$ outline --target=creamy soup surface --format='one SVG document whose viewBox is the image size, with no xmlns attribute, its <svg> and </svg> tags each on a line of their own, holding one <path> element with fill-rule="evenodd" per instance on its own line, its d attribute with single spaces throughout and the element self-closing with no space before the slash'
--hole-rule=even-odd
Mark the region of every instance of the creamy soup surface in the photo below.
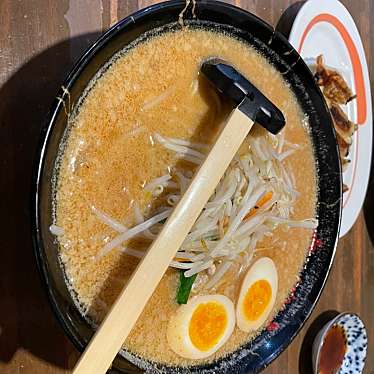
<svg viewBox="0 0 374 374">
<path fill-rule="evenodd" d="M 219 100 L 210 87 L 199 74 L 200 64 L 209 56 L 218 56 L 232 64 L 246 76 L 280 108 L 286 118 L 285 141 L 301 146 L 284 162 L 292 173 L 299 196 L 294 204 L 292 219 L 314 218 L 316 189 L 314 158 L 304 116 L 293 94 L 282 77 L 262 56 L 249 46 L 227 35 L 201 30 L 184 29 L 173 32 L 167 32 L 141 43 L 119 57 L 91 88 L 77 113 L 71 120 L 71 127 L 61 159 L 56 200 L 56 225 L 63 229 L 63 234 L 58 236 L 61 260 L 64 266 L 71 291 L 84 314 L 96 324 L 101 321 L 135 268 L 139 260 L 116 249 L 102 257 L 96 257 L 104 245 L 118 234 L 93 215 L 92 205 L 129 228 L 135 224 L 134 208 L 135 204 L 147 218 L 157 206 L 157 200 L 144 192 L 143 186 L 148 182 L 179 166 L 174 153 L 155 143 L 152 137 L 154 133 L 201 143 L 211 143 L 220 125 L 229 113 L 230 108 Z M 168 322 L 179 306 L 175 301 L 180 271 L 170 268 L 164 276 L 124 345 L 127 350 L 149 360 L 180 365 L 193 365 L 202 361 L 181 358 L 170 349 L 166 337 Z M 258 243 L 253 261 L 264 256 L 272 258 L 278 270 L 279 284 L 275 305 L 263 329 L 282 307 L 291 290 L 297 282 L 311 242 L 312 230 L 303 228 L 278 228 L 271 235 Z M 234 265 L 214 292 L 228 296 L 235 304 L 244 272 L 238 272 L 239 264 Z M 245 333 L 236 328 L 227 343 L 205 361 L 209 361 L 233 351 L 260 332 Z M 261 131 L 255 129 L 250 137 Z M 190 168 L 189 163 L 185 162 L 184 168 Z"/>
</svg>

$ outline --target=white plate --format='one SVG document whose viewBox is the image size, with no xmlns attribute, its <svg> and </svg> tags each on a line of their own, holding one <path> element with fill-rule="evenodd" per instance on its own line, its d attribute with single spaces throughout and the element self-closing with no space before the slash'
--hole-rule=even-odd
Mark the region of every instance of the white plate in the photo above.
<svg viewBox="0 0 374 374">
<path fill-rule="evenodd" d="M 370 171 L 372 140 L 372 110 L 370 84 L 366 59 L 361 39 L 355 23 L 347 9 L 338 0 L 309 0 L 300 9 L 294 21 L 289 37 L 289 41 L 300 54 L 306 62 L 312 68 L 318 55 L 323 55 L 326 66 L 341 73 L 357 97 L 344 108 L 350 120 L 358 124 L 358 129 L 353 136 L 353 143 L 350 149 L 350 155 L 351 163 L 343 174 L 343 180 L 350 190 L 343 195 L 343 210 L 340 237 L 344 236 L 350 229 L 356 220 L 364 201 L 368 183 Z"/>
</svg>

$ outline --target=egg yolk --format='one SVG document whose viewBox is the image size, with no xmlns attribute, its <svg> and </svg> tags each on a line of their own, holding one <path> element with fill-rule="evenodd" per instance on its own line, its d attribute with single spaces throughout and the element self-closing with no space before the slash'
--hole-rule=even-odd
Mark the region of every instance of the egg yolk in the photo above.
<svg viewBox="0 0 374 374">
<path fill-rule="evenodd" d="M 248 320 L 253 321 L 257 320 L 263 313 L 268 305 L 271 299 L 272 294 L 272 290 L 270 285 L 268 281 L 264 280 L 259 280 L 251 285 L 246 294 L 243 301 L 243 313 Z"/>
<path fill-rule="evenodd" d="M 191 318 L 189 326 L 189 334 L 192 344 L 201 351 L 207 351 L 217 344 L 224 333 L 228 320 L 225 308 L 220 304 L 216 302 L 206 302 L 208 303 L 200 304 L 195 310 Z"/>
</svg>

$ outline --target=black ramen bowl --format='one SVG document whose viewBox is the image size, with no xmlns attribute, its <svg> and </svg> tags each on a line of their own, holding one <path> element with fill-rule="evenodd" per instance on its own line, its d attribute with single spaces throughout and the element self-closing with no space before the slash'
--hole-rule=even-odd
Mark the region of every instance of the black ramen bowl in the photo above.
<svg viewBox="0 0 374 374">
<path fill-rule="evenodd" d="M 197 3 L 195 19 L 188 11 L 186 15 L 191 27 L 200 27 L 227 32 L 252 46 L 268 59 L 289 84 L 303 110 L 308 116 L 318 175 L 318 201 L 317 212 L 319 224 L 311 241 L 311 250 L 301 274 L 301 279 L 292 299 L 276 317 L 273 323 L 256 338 L 229 355 L 210 364 L 196 366 L 188 369 L 150 363 L 127 352 L 118 354 L 113 364 L 113 371 L 127 373 L 151 372 L 206 373 L 239 373 L 258 372 L 276 358 L 290 343 L 306 321 L 321 294 L 333 260 L 339 231 L 341 211 L 341 172 L 336 139 L 329 113 L 319 88 L 315 84 L 311 73 L 301 58 L 284 37 L 259 18 L 234 6 L 214 1 L 205 0 Z M 33 197 L 33 237 L 37 261 L 53 309 L 64 330 L 76 347 L 82 351 L 94 333 L 93 327 L 79 312 L 67 287 L 64 271 L 58 256 L 58 244 L 49 230 L 54 212 L 54 194 L 56 179 L 55 163 L 67 126 L 67 117 L 61 100 L 56 100 L 43 130 L 36 168 Z M 137 41 L 152 36 L 156 31 L 161 32 L 179 28 L 178 16 L 185 5 L 185 0 L 177 0 L 148 7 L 119 22 L 103 35 L 84 55 L 73 69 L 63 85 L 70 93 L 70 101 L 73 108 L 76 104 L 90 81 L 105 64 L 119 51 L 126 47 L 131 48 Z M 66 91 L 62 90 L 57 96 L 67 99 Z"/>
</svg>

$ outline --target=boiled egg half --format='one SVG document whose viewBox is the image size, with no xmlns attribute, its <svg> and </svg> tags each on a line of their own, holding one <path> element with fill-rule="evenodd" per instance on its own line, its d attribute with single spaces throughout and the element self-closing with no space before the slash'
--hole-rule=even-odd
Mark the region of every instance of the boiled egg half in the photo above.
<svg viewBox="0 0 374 374">
<path fill-rule="evenodd" d="M 200 359 L 208 357 L 218 350 L 228 339 L 231 335 L 235 327 L 235 310 L 234 305 L 230 299 L 222 295 L 206 295 L 202 296 L 197 296 L 189 300 L 187 304 L 180 306 L 176 313 L 171 319 L 168 326 L 167 337 L 168 342 L 172 350 L 179 355 L 186 358 L 195 359 Z"/>
<path fill-rule="evenodd" d="M 244 278 L 241 288 L 237 304 L 236 313 L 237 326 L 244 332 L 248 332 L 256 330 L 263 325 L 273 308 L 276 298 L 278 286 L 278 274 L 274 261 L 267 257 L 263 257 L 255 262 L 248 271 Z"/>
</svg>

